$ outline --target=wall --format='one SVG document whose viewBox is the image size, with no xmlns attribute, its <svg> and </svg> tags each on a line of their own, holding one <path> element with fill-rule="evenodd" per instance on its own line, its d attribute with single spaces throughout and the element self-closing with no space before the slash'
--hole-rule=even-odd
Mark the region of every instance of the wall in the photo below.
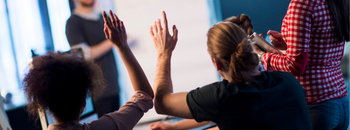
<svg viewBox="0 0 350 130">
<path fill-rule="evenodd" d="M 268 30 L 275 30 L 280 31 L 282 23 L 282 21 L 287 11 L 290 0 L 220 0 L 220 2 L 222 17 L 224 19 L 232 16 L 236 16 L 243 13 L 248 15 L 251 19 L 254 27 L 254 31 L 260 34 L 261 33 L 265 36 Z"/>
</svg>

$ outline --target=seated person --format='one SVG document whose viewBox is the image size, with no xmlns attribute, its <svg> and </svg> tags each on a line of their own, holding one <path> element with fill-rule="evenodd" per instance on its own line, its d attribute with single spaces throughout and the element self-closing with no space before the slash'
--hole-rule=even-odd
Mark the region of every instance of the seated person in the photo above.
<svg viewBox="0 0 350 130">
<path fill-rule="evenodd" d="M 162 130 L 171 129 L 190 129 L 199 127 L 204 126 L 209 124 L 211 122 L 205 121 L 199 123 L 197 122 L 193 119 L 188 119 L 186 120 L 182 120 L 178 122 L 171 124 L 162 123 L 158 122 L 155 122 L 150 125 L 150 129 L 164 129 Z M 225 19 L 224 22 L 230 22 L 234 23 L 240 27 L 249 35 L 253 34 L 253 26 L 251 20 L 249 16 L 245 14 L 241 14 L 239 15 L 230 17 Z M 263 69 L 263 67 L 260 63 L 259 66 L 260 67 L 262 71 Z"/>
<path fill-rule="evenodd" d="M 216 123 L 220 129 L 312 129 L 311 123 L 305 98 L 305 92 L 298 81 L 290 73 L 284 72 L 279 72 L 259 71 L 258 63 L 259 63 L 258 55 L 253 52 L 251 44 L 248 42 L 246 33 L 237 25 L 230 22 L 219 22 L 209 29 L 207 35 L 208 39 L 207 43 L 208 47 L 208 52 L 215 67 L 224 80 L 220 82 L 215 82 L 189 92 L 173 93 L 173 84 L 172 86 L 170 63 L 171 56 L 177 42 L 178 31 L 175 25 L 173 27 L 173 37 L 169 34 L 165 12 L 163 12 L 163 23 L 164 27 L 161 26 L 160 20 L 156 21 L 154 25 L 150 29 L 150 33 L 155 45 L 158 56 L 154 87 L 155 95 L 155 108 L 157 113 L 175 116 L 183 118 L 195 119 L 197 122 L 208 121 L 212 121 Z"/>
<path fill-rule="evenodd" d="M 122 21 L 120 21 L 114 13 L 110 11 L 111 19 L 110 22 L 105 12 L 102 13 L 105 21 L 105 26 L 104 30 L 108 39 L 113 42 L 119 53 L 129 73 L 135 92 L 131 99 L 118 110 L 103 116 L 99 119 L 86 124 L 79 124 L 79 118 L 83 111 L 86 103 L 87 96 L 94 95 L 94 96 L 103 90 L 104 86 L 100 68 L 95 64 L 90 61 L 87 61 L 72 54 L 66 54 L 58 53 L 35 57 L 32 62 L 33 66 L 25 77 L 24 80 L 24 90 L 28 100 L 28 111 L 33 115 L 38 115 L 38 110 L 42 111 L 49 110 L 53 115 L 56 121 L 56 124 L 49 125 L 48 130 L 59 129 L 127 129 L 131 130 L 143 115 L 143 113 L 148 111 L 153 105 L 152 100 L 154 96 L 153 91 L 142 69 L 133 55 L 126 42 L 126 37 L 125 27 Z"/>
</svg>

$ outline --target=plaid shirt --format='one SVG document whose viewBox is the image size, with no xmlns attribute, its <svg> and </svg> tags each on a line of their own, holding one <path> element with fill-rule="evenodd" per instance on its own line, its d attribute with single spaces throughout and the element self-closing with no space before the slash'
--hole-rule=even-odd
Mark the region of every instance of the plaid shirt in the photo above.
<svg viewBox="0 0 350 130">
<path fill-rule="evenodd" d="M 287 54 L 277 54 L 267 53 L 262 56 L 264 64 L 264 69 L 272 71 L 284 71 L 291 72 L 305 89 L 306 93 L 307 103 L 317 103 L 346 96 L 347 92 L 343 76 L 340 67 L 340 63 L 343 55 L 345 42 L 337 42 L 335 35 L 333 22 L 325 0 L 291 0 L 287 13 L 283 21 L 282 28 L 282 36 L 287 45 Z"/>
</svg>

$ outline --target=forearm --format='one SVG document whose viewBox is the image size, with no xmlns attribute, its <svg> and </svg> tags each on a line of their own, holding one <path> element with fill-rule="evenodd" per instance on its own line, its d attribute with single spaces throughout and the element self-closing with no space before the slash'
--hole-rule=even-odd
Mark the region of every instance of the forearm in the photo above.
<svg viewBox="0 0 350 130">
<path fill-rule="evenodd" d="M 264 55 L 263 54 L 263 58 L 264 66 L 266 70 L 277 71 L 286 71 L 291 73 L 294 75 L 300 75 L 304 73 L 306 66 L 308 58 L 308 53 L 306 52 L 301 52 L 296 56 L 292 57 L 288 55 L 276 54 L 268 53 Z"/>
<path fill-rule="evenodd" d="M 190 129 L 199 127 L 204 126 L 209 124 L 209 122 L 208 121 L 198 122 L 193 119 L 184 119 L 186 120 L 182 120 L 178 122 L 171 124 L 172 128 L 175 129 Z"/>
<path fill-rule="evenodd" d="M 158 57 L 156 71 L 155 79 L 154 83 L 155 99 L 155 107 L 157 112 L 161 111 L 165 108 L 166 109 L 164 104 L 165 102 L 165 97 L 173 92 L 173 87 L 171 77 L 171 54 L 159 54 Z"/>
<path fill-rule="evenodd" d="M 113 45 L 110 41 L 106 39 L 107 40 L 105 40 L 98 44 L 91 47 L 91 58 L 93 59 L 97 59 L 104 55 L 105 54 L 109 51 L 110 51 L 113 46 Z"/>
<path fill-rule="evenodd" d="M 135 91 L 139 90 L 145 92 L 151 96 L 153 98 L 154 96 L 153 91 L 145 74 L 143 70 L 136 59 L 132 52 L 128 46 L 124 47 L 121 48 L 121 47 L 116 46 L 116 48 L 120 55 L 125 65 L 127 70 L 133 86 Z"/>
</svg>

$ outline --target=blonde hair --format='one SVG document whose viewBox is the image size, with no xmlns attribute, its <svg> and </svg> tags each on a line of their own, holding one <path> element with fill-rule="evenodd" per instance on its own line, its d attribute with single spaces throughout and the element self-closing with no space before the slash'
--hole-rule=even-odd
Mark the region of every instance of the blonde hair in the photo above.
<svg viewBox="0 0 350 130">
<path fill-rule="evenodd" d="M 252 78 L 249 74 L 252 71 L 257 67 L 258 63 L 258 58 L 257 54 L 253 53 L 251 45 L 247 39 L 247 35 L 240 27 L 233 23 L 229 22 L 220 22 L 216 24 L 211 28 L 210 28 L 207 34 L 208 39 L 207 44 L 209 52 L 213 58 L 218 59 L 223 64 L 224 70 L 229 72 L 229 74 L 234 82 L 239 83 L 248 83 L 254 80 Z"/>
</svg>

